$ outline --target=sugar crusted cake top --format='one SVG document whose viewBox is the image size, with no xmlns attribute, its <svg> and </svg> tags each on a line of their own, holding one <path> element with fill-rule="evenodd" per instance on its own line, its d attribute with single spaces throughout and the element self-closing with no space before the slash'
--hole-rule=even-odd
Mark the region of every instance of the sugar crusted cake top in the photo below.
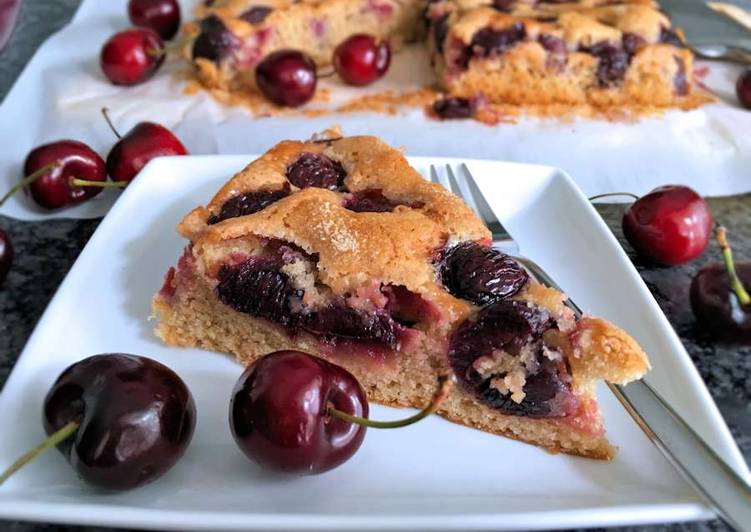
<svg viewBox="0 0 751 532">
<path fill-rule="evenodd" d="M 490 232 L 462 201 L 439 186 L 427 181 L 411 167 L 401 152 L 370 135 L 302 142 L 292 141 L 281 142 L 228 181 L 206 206 L 197 208 L 185 217 L 178 227 L 179 232 L 193 243 L 194 252 L 202 256 L 207 275 L 214 275 L 227 255 L 257 245 L 259 239 L 276 239 L 286 241 L 317 257 L 319 279 L 340 295 L 352 293 L 371 279 L 402 286 L 419 293 L 431 294 L 435 301 L 451 297 L 437 284 L 433 262 L 434 252 L 449 243 L 463 241 L 490 242 Z M 255 194 L 268 195 L 275 200 L 254 213 L 222 219 L 223 215 L 238 214 L 226 206 Z M 305 185 L 300 180 L 319 178 L 319 185 L 337 172 L 340 164 L 342 181 L 330 180 L 327 188 Z M 259 205 L 250 199 L 252 205 L 251 211 Z"/>
</svg>

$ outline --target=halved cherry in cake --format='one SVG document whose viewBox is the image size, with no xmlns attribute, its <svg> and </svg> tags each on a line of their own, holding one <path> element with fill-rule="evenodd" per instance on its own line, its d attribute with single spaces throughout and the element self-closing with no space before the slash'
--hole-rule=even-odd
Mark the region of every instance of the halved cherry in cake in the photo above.
<svg viewBox="0 0 751 532">
<path fill-rule="evenodd" d="M 597 77 L 600 85 L 604 87 L 611 86 L 620 82 L 625 75 L 631 60 L 631 55 L 622 48 L 614 44 L 607 41 L 602 41 L 595 44 L 586 51 L 598 58 Z"/>
<path fill-rule="evenodd" d="M 217 295 L 222 302 L 236 310 L 257 317 L 265 318 L 285 326 L 296 327 L 299 321 L 299 315 L 293 311 L 293 306 L 300 305 L 301 295 L 288 275 L 281 271 L 282 261 L 277 257 L 253 257 L 238 265 L 222 267 L 219 273 L 219 283 L 216 289 Z"/>
<path fill-rule="evenodd" d="M 364 440 L 366 427 L 381 428 L 399 428 L 419 421 L 436 411 L 450 391 L 452 380 L 446 377 L 439 379 L 439 389 L 431 403 L 415 415 L 403 420 L 382 422 L 367 419 L 369 408 L 365 393 L 353 375 L 341 367 L 299 351 L 278 351 L 259 359 L 245 370 L 234 388 L 230 405 L 230 425 L 235 441 L 248 458 L 265 468 L 280 472 L 298 474 L 319 474 L 341 465 L 354 455 Z"/>
<path fill-rule="evenodd" d="M 289 184 L 285 184 L 282 188 L 274 190 L 267 190 L 257 191 L 240 194 L 227 200 L 222 206 L 219 213 L 208 218 L 207 223 L 211 225 L 227 219 L 248 215 L 262 210 L 266 207 L 291 194 Z"/>
<path fill-rule="evenodd" d="M 464 242 L 442 252 L 437 262 L 439 275 L 444 285 L 450 293 L 456 297 L 468 300 L 478 305 L 482 305 L 508 298 L 519 292 L 528 281 L 529 277 L 525 270 L 512 258 L 500 251 L 474 242 Z"/>
<path fill-rule="evenodd" d="M 570 379 L 563 355 L 554 345 L 547 345 L 544 336 L 546 332 L 556 330 L 556 322 L 547 310 L 523 301 L 506 300 L 494 303 L 480 310 L 477 316 L 464 322 L 451 337 L 448 354 L 449 362 L 461 385 L 488 405 L 507 414 L 534 417 L 559 417 L 567 415 L 576 409 L 577 401 L 570 388 Z"/>
<path fill-rule="evenodd" d="M 317 257 L 309 255 L 292 244 L 272 239 L 260 253 L 235 264 L 226 264 L 219 269 L 216 293 L 220 301 L 239 312 L 266 319 L 283 327 L 290 336 L 302 331 L 316 336 L 322 343 L 321 349 L 361 351 L 381 360 L 391 351 L 399 348 L 402 341 L 410 335 L 410 328 L 417 324 L 440 319 L 441 313 L 420 295 L 400 286 L 376 284 L 359 289 L 357 294 L 350 294 L 345 297 L 327 293 L 327 288 L 310 285 L 310 275 L 315 276 Z M 299 288 L 306 279 L 306 288 Z"/>
<path fill-rule="evenodd" d="M 343 182 L 346 176 L 346 171 L 340 163 L 320 153 L 303 152 L 299 155 L 298 159 L 289 166 L 286 171 L 286 176 L 290 183 L 299 188 L 315 187 L 336 190 L 343 186 Z"/>
<path fill-rule="evenodd" d="M 200 26 L 200 33 L 193 43 L 192 54 L 194 59 L 202 58 L 217 63 L 221 61 L 234 49 L 239 47 L 240 43 L 236 36 L 231 33 L 227 27 L 221 19 L 214 15 L 210 15 L 202 20 Z"/>
<path fill-rule="evenodd" d="M 381 189 L 367 189 L 354 192 L 345 196 L 343 206 L 347 209 L 354 212 L 393 212 L 397 206 L 404 205 L 414 208 L 421 208 L 424 204 L 420 202 L 404 203 L 387 198 L 383 193 Z"/>
<path fill-rule="evenodd" d="M 501 54 L 505 52 L 521 41 L 526 38 L 526 29 L 523 23 L 518 22 L 505 29 L 483 28 L 477 31 L 473 36 L 469 46 L 471 55 L 482 57 Z"/>
<path fill-rule="evenodd" d="M 465 119 L 474 116 L 476 109 L 476 104 L 474 100 L 458 97 L 444 97 L 437 100 L 433 103 L 432 108 L 433 113 L 440 118 L 445 119 Z"/>
</svg>

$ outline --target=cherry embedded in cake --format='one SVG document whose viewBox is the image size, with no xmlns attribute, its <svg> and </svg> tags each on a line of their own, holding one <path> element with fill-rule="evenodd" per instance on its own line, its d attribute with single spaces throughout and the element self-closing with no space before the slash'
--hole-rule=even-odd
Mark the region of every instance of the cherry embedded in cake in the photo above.
<svg viewBox="0 0 751 532">
<path fill-rule="evenodd" d="M 453 371 L 458 383 L 438 412 L 448 419 L 478 429 L 535 444 L 546 449 L 595 458 L 611 458 L 615 451 L 606 438 L 594 390 L 596 380 L 624 383 L 642 376 L 649 368 L 648 360 L 635 341 L 613 324 L 595 317 L 576 318 L 560 292 L 536 282 L 514 259 L 491 247 L 491 233 L 460 199 L 425 179 L 409 165 L 402 153 L 374 137 L 344 137 L 280 143 L 229 180 L 206 206 L 196 208 L 179 223 L 178 232 L 189 241 L 176 267 L 171 269 L 153 303 L 159 322 L 155 333 L 169 345 L 194 346 L 229 353 L 246 365 L 271 352 L 288 349 L 301 350 L 342 366 L 356 376 L 372 401 L 395 406 L 423 407 L 430 402 L 437 375 Z"/>
</svg>

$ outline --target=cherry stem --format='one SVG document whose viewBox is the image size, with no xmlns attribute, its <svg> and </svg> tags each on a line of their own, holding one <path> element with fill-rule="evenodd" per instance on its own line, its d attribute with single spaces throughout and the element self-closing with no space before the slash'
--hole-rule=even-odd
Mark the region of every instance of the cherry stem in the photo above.
<svg viewBox="0 0 751 532">
<path fill-rule="evenodd" d="M 640 197 L 632 193 L 626 192 L 614 192 L 612 193 L 607 193 L 595 195 L 588 198 L 589 201 L 591 202 L 595 200 L 609 197 L 620 196 L 627 196 L 632 198 L 637 201 Z"/>
<path fill-rule="evenodd" d="M 316 77 L 319 78 L 325 78 L 333 76 L 336 72 L 336 70 L 332 68 L 331 69 L 322 73 L 317 73 Z"/>
<path fill-rule="evenodd" d="M 123 188 L 127 186 L 129 182 L 121 181 L 93 181 L 80 179 L 76 178 L 72 178 L 69 182 L 72 186 L 85 187 L 117 188 Z"/>
<path fill-rule="evenodd" d="M 3 483 L 20 469 L 50 448 L 55 446 L 68 438 L 76 432 L 80 425 L 79 421 L 71 421 L 52 434 L 39 445 L 18 458 L 11 466 L 0 475 L 0 485 L 4 484 Z"/>
<path fill-rule="evenodd" d="M 28 176 L 27 176 L 22 179 L 7 192 L 0 200 L 0 207 L 13 195 L 19 190 L 29 185 L 44 175 L 53 170 L 61 165 L 60 161 L 56 161 L 37 170 Z"/>
<path fill-rule="evenodd" d="M 121 134 L 118 131 L 114 126 L 109 116 L 109 112 L 108 108 L 104 107 L 100 110 L 110 128 L 118 139 L 122 138 Z"/>
<path fill-rule="evenodd" d="M 715 236 L 721 250 L 728 275 L 730 280 L 730 284 L 739 301 L 742 306 L 746 306 L 751 305 L 751 297 L 744 287 L 740 279 L 737 274 L 732 254 L 732 250 L 727 240 L 727 232 L 724 226 L 718 226 L 715 231 Z"/>
<path fill-rule="evenodd" d="M 351 415 L 329 406 L 327 411 L 328 415 L 341 419 L 348 422 L 372 428 L 388 429 L 404 427 L 415 423 L 436 412 L 448 395 L 453 387 L 454 381 L 453 374 L 445 374 L 438 377 L 438 389 L 430 404 L 421 411 L 410 417 L 401 420 L 389 421 L 377 421 Z"/>
</svg>

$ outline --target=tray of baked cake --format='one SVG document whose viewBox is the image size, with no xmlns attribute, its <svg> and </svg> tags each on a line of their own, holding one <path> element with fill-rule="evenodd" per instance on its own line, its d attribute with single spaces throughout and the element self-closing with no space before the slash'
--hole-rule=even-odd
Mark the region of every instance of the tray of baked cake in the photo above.
<svg viewBox="0 0 751 532">
<path fill-rule="evenodd" d="M 117 129 L 125 132 L 141 121 L 157 122 L 173 130 L 191 154 L 229 154 L 261 152 L 269 143 L 291 136 L 304 137 L 338 123 L 349 134 L 376 134 L 413 155 L 436 154 L 538 163 L 567 169 L 587 195 L 624 191 L 640 194 L 667 182 L 681 182 L 708 196 L 748 192 L 751 114 L 738 103 L 734 86 L 742 67 L 731 63 L 698 61 L 690 49 L 693 44 L 749 45 L 749 32 L 742 25 L 711 12 L 703 3 L 642 0 L 557 2 L 453 0 L 426 3 L 421 0 L 331 0 L 323 1 L 249 0 L 181 1 L 179 23 L 167 28 L 165 37 L 115 34 L 129 29 L 126 3 L 85 0 L 71 23 L 42 46 L 1 106 L 0 134 L 16 141 L 0 153 L 0 182 L 8 189 L 25 174 L 24 160 L 35 146 L 64 138 L 76 138 L 104 156 L 115 140 L 100 112 L 106 106 Z M 90 201 L 64 209 L 45 209 L 23 194 L 14 195 L 0 209 L 3 214 L 29 219 L 57 216 L 92 217 L 104 214 L 120 192 L 110 189 Z M 129 46 L 143 59 L 127 66 Z"/>
</svg>

